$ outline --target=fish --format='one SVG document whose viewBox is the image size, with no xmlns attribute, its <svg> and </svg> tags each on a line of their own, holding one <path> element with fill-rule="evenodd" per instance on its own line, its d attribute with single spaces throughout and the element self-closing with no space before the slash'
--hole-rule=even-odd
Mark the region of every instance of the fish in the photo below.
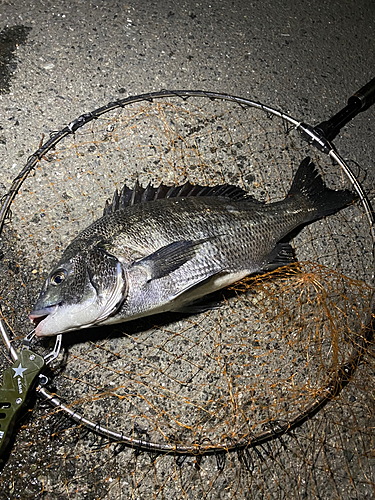
<svg viewBox="0 0 375 500">
<path fill-rule="evenodd" d="M 295 230 L 339 211 L 358 200 L 356 194 L 349 190 L 333 190 L 326 186 L 313 162 L 307 156 L 300 164 L 287 195 L 283 200 L 270 203 L 261 202 L 239 187 L 227 184 L 210 187 L 186 183 L 180 186 L 141 187 L 137 181 L 133 190 L 125 185 L 120 194 L 116 189 L 112 202 L 107 201 L 102 216 L 82 231 L 67 247 L 45 281 L 29 317 L 34 324 L 36 337 L 44 337 L 95 326 L 114 324 L 169 311 L 186 312 L 204 297 L 249 275 L 268 271 L 295 261 L 295 256 L 290 241 Z"/>
</svg>

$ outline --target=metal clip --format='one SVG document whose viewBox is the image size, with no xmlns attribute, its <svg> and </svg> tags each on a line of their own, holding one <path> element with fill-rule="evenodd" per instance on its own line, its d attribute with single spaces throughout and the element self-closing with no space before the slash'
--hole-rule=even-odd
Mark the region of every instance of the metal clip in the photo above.
<svg viewBox="0 0 375 500">
<path fill-rule="evenodd" d="M 57 358 L 59 354 L 61 349 L 62 339 L 62 335 L 60 334 L 56 336 L 55 344 L 53 349 L 51 352 L 44 356 L 45 363 L 46 365 L 50 364 L 53 360 Z M 35 335 L 35 330 L 34 328 L 23 340 L 22 345 L 22 349 L 30 349 L 32 340 L 34 339 Z"/>
<path fill-rule="evenodd" d="M 22 342 L 22 349 L 30 349 L 32 340 L 35 336 L 35 329 L 34 329 L 26 335 Z"/>
<path fill-rule="evenodd" d="M 53 349 L 48 355 L 44 356 L 45 363 L 46 365 L 50 364 L 53 360 L 57 358 L 59 354 L 61 349 L 62 339 L 62 335 L 60 334 L 56 336 L 55 344 Z"/>
</svg>

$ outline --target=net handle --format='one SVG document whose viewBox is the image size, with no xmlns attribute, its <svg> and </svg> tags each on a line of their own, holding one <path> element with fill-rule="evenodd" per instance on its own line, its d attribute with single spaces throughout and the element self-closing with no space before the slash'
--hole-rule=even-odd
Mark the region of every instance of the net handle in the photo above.
<svg viewBox="0 0 375 500">
<path fill-rule="evenodd" d="M 335 138 L 341 129 L 353 118 L 358 114 L 366 110 L 375 103 L 375 77 L 349 98 L 347 102 L 347 106 L 342 109 L 331 118 L 328 120 L 322 122 L 313 129 L 318 133 L 330 141 Z"/>
</svg>

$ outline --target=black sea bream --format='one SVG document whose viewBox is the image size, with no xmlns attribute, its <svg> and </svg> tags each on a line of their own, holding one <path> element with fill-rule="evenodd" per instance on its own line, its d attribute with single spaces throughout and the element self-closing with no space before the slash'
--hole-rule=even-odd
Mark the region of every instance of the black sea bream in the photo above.
<svg viewBox="0 0 375 500">
<path fill-rule="evenodd" d="M 306 158 L 300 165 L 288 194 L 284 200 L 269 204 L 260 203 L 238 187 L 227 185 L 211 187 L 194 186 L 188 183 L 172 188 L 165 186 L 142 188 L 137 184 L 133 191 L 125 186 L 120 195 L 116 192 L 112 203 L 106 205 L 103 216 L 80 233 L 67 248 L 45 282 L 34 308 L 29 317 L 36 324 L 36 336 L 47 336 L 91 326 L 118 323 L 166 311 L 180 311 L 201 297 L 241 279 L 247 275 L 275 268 L 293 260 L 292 248 L 284 240 L 296 228 L 336 212 L 355 201 L 357 197 L 349 190 L 335 191 L 326 187 L 310 159 Z"/>
</svg>

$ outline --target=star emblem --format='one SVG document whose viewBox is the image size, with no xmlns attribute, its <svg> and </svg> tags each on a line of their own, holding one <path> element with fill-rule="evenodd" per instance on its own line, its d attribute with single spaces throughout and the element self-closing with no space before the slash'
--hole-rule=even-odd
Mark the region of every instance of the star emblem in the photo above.
<svg viewBox="0 0 375 500">
<path fill-rule="evenodd" d="M 14 379 L 17 376 L 21 376 L 19 377 L 23 378 L 23 372 L 27 370 L 27 368 L 23 368 L 20 362 L 17 368 L 11 368 L 13 369 L 15 373 L 13 377 Z"/>
</svg>

